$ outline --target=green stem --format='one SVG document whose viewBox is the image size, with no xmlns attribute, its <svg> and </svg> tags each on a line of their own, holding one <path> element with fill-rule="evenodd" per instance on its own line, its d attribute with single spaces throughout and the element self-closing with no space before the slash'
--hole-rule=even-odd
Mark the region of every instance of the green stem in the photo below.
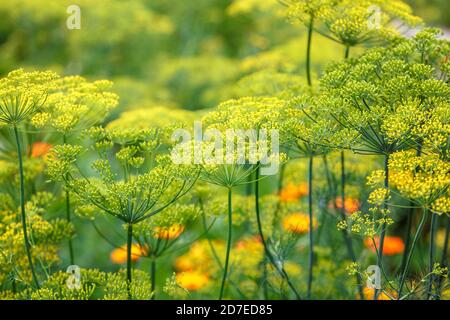
<svg viewBox="0 0 450 320">
<path fill-rule="evenodd" d="M 405 242 L 405 247 L 402 258 L 402 262 L 401 265 L 400 270 L 404 270 L 405 265 L 407 256 L 410 246 L 412 230 L 414 213 L 414 203 L 413 201 L 409 201 L 409 208 L 407 214 L 407 225 L 405 239 L 404 244 Z M 417 153 L 416 151 L 417 156 L 420 156 L 422 152 L 422 142 L 420 141 L 419 143 Z"/>
<path fill-rule="evenodd" d="M 308 177 L 308 190 L 309 188 L 308 197 L 309 223 L 309 251 L 308 272 L 307 295 L 307 299 L 311 299 L 311 293 L 313 277 L 313 265 L 314 253 L 313 224 L 313 207 L 312 209 L 313 201 L 313 195 L 312 197 L 313 189 L 313 158 L 312 154 L 309 158 Z"/>
<path fill-rule="evenodd" d="M 281 165 L 280 172 L 278 181 L 277 190 L 277 191 L 279 195 L 283 188 L 284 177 L 286 169 L 286 164 L 284 163 L 282 164 Z"/>
<path fill-rule="evenodd" d="M 345 211 L 345 187 L 346 183 L 345 164 L 345 159 L 344 152 L 341 152 L 341 196 L 342 208 L 343 209 L 339 210 L 342 221 L 347 219 Z M 355 254 L 352 240 L 348 230 L 344 229 L 342 233 L 347 249 L 348 255 L 352 262 L 356 262 L 356 256 Z M 355 275 L 358 288 L 358 292 L 361 300 L 365 299 L 363 291 L 362 280 L 362 276 L 358 273 Z M 324 159 L 324 164 L 326 169 L 327 175 L 329 171 L 328 168 L 328 164 L 325 157 Z M 334 197 L 333 193 L 333 203 L 335 204 Z M 329 177 L 329 184 L 331 183 L 331 179 Z M 337 209 L 336 204 L 334 209 Z"/>
<path fill-rule="evenodd" d="M 66 208 L 66 218 L 69 223 L 71 222 L 71 218 L 70 199 L 69 191 L 68 190 L 65 192 Z M 73 244 L 72 239 L 69 239 L 68 243 L 69 247 L 70 263 L 71 265 L 75 265 L 74 256 Z"/>
<path fill-rule="evenodd" d="M 377 258 L 377 264 L 381 271 L 382 268 L 383 270 L 383 254 L 384 242 L 386 234 L 386 229 L 387 225 L 385 221 L 382 226 L 379 244 L 379 246 Z M 389 156 L 387 153 L 384 157 L 384 164 L 385 176 L 384 185 L 385 189 L 389 189 L 389 165 L 388 167 L 389 160 Z M 379 290 L 375 289 L 374 296 L 374 300 L 377 300 L 378 296 L 380 292 Z M 387 201 L 386 199 L 383 205 L 383 209 L 387 209 L 388 207 Z"/>
<path fill-rule="evenodd" d="M 350 46 L 346 46 L 345 49 L 345 59 L 348 59 L 350 54 Z"/>
<path fill-rule="evenodd" d="M 252 186 L 251 181 L 253 180 L 253 176 L 251 173 L 247 178 L 247 182 L 245 186 L 245 194 L 246 196 L 250 196 L 252 193 Z"/>
<path fill-rule="evenodd" d="M 398 293 L 398 299 L 400 299 L 402 294 L 402 292 L 406 278 L 413 253 L 419 237 L 422 231 L 427 215 L 427 210 L 424 210 L 423 214 L 412 242 L 412 244 L 407 257 L 406 260 L 405 266 L 402 273 L 400 280 L 399 288 Z"/>
<path fill-rule="evenodd" d="M 23 167 L 23 163 L 21 146 L 20 139 L 18 131 L 17 126 L 14 125 L 14 132 L 16 140 L 17 149 L 18 155 L 19 168 L 20 188 L 20 196 L 21 216 L 23 233 L 27 257 L 33 280 L 35 284 L 36 288 L 40 288 L 38 279 L 37 278 L 34 267 L 31 252 L 31 245 L 29 241 L 28 234 L 26 217 L 25 200 L 24 174 Z"/>
<path fill-rule="evenodd" d="M 222 300 L 225 287 L 225 283 L 227 278 L 228 269 L 230 253 L 231 249 L 232 233 L 232 191 L 231 187 L 229 188 L 228 189 L 228 235 L 227 246 L 226 255 L 223 274 L 219 298 L 219 300 Z"/>
<path fill-rule="evenodd" d="M 131 290 L 132 274 L 132 258 L 131 260 L 132 252 L 132 225 L 130 222 L 127 226 L 127 287 L 128 299 L 131 300 L 132 298 Z"/>
<path fill-rule="evenodd" d="M 258 231 L 264 248 L 265 254 L 271 263 L 280 275 L 285 280 L 297 299 L 300 300 L 301 298 L 291 281 L 287 273 L 281 263 L 277 263 L 275 259 L 271 253 L 267 245 L 262 228 L 260 207 L 259 204 L 259 181 L 260 171 L 259 167 L 256 171 L 255 186 L 255 208 L 257 221 Z"/>
<path fill-rule="evenodd" d="M 214 259 L 216 262 L 221 272 L 222 271 L 223 273 L 223 267 L 219 257 L 216 250 L 215 249 L 210 236 L 206 220 L 206 217 L 203 206 L 203 202 L 200 197 L 199 200 L 199 204 L 201 209 L 202 215 L 202 219 L 204 231 L 205 236 L 209 247 Z M 229 282 L 235 289 L 241 297 L 242 299 L 246 300 L 248 299 L 245 295 L 233 281 L 229 280 Z"/>
<path fill-rule="evenodd" d="M 156 285 L 156 257 L 152 257 L 151 262 L 151 289 L 152 295 L 151 299 L 154 300 L 155 300 L 156 296 L 156 291 L 155 293 Z"/>
<path fill-rule="evenodd" d="M 450 218 L 444 216 L 447 222 L 446 227 L 445 239 L 444 240 L 442 253 L 441 260 L 441 267 L 446 267 L 447 265 L 447 257 L 449 241 L 450 227 Z M 436 288 L 436 295 L 437 299 L 440 299 L 440 296 L 442 284 L 444 277 L 440 276 Z"/>
<path fill-rule="evenodd" d="M 70 224 L 71 220 L 71 216 L 70 199 L 70 194 L 66 185 L 65 199 L 66 215 L 66 219 Z M 74 258 L 74 254 L 73 245 L 72 239 L 69 239 L 68 242 L 69 250 L 70 264 L 73 265 L 75 264 Z M 63 144 L 66 144 L 66 135 L 63 135 Z"/>
<path fill-rule="evenodd" d="M 412 224 L 413 220 L 414 208 L 410 207 L 412 208 L 408 208 L 407 217 L 407 223 L 405 239 L 405 249 L 403 253 L 401 266 L 399 270 L 404 270 L 404 265 L 405 267 L 406 260 L 410 245 L 411 239 Z M 413 205 L 412 201 L 408 204 L 413 207 Z"/>
<path fill-rule="evenodd" d="M 430 300 L 429 299 L 432 293 L 432 287 L 434 279 L 432 272 L 434 268 L 434 260 L 435 244 L 436 224 L 436 220 L 437 214 L 432 214 L 431 221 L 430 233 L 429 252 L 429 261 L 428 272 L 430 275 L 427 286 L 426 300 Z"/>
<path fill-rule="evenodd" d="M 308 28 L 307 48 L 306 59 L 306 66 L 307 80 L 308 86 L 312 87 L 311 70 L 311 47 L 313 31 L 314 21 L 314 17 L 311 15 Z"/>
<path fill-rule="evenodd" d="M 341 155 L 340 159 L 341 165 L 341 201 L 342 205 L 341 216 L 342 219 L 346 220 L 345 207 L 345 188 L 346 182 L 345 159 L 345 155 L 344 151 L 341 151 Z M 354 252 L 353 243 L 348 231 L 349 230 L 343 230 L 343 235 L 347 248 L 348 254 L 352 262 L 356 262 L 356 257 Z M 362 278 L 360 274 L 356 274 L 356 279 L 359 293 L 361 300 L 365 299 L 363 291 Z M 345 49 L 344 59 L 347 60 L 350 55 L 350 46 L 346 46 Z"/>
</svg>

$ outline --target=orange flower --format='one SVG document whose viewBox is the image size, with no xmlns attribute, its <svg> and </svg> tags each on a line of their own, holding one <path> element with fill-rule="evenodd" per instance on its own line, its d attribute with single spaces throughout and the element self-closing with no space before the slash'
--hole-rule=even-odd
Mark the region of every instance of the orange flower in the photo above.
<svg viewBox="0 0 450 320">
<path fill-rule="evenodd" d="M 114 249 L 111 254 L 110 257 L 111 261 L 115 264 L 121 264 L 126 263 L 127 259 L 127 245 L 123 245 L 122 247 Z M 131 251 L 131 259 L 133 262 L 137 261 L 140 257 L 147 254 L 147 250 L 144 248 L 136 244 L 132 244 Z"/>
<path fill-rule="evenodd" d="M 309 232 L 309 226 L 310 220 L 308 215 L 301 213 L 295 213 L 285 217 L 282 222 L 283 229 L 292 233 L 299 234 L 303 234 Z M 315 229 L 317 226 L 317 220 L 313 218 L 313 228 Z"/>
<path fill-rule="evenodd" d="M 178 284 L 179 285 L 184 288 L 190 291 L 195 291 L 200 289 L 204 287 L 208 284 L 209 280 L 209 278 L 206 274 L 195 271 L 185 271 L 187 272 L 177 273 L 176 276 L 176 280 Z"/>
<path fill-rule="evenodd" d="M 374 299 L 375 289 L 367 287 L 366 286 L 363 290 L 363 294 L 365 299 L 368 300 L 372 300 Z M 378 295 L 377 300 L 392 300 L 392 298 L 396 299 L 396 293 L 394 292 L 389 292 L 389 295 L 383 292 L 380 292 Z"/>
<path fill-rule="evenodd" d="M 308 194 L 308 187 L 306 183 L 305 183 L 298 185 L 290 184 L 283 188 L 280 192 L 280 200 L 283 202 L 290 202 L 297 201 L 303 196 L 309 195 Z"/>
<path fill-rule="evenodd" d="M 163 239 L 171 240 L 176 238 L 180 236 L 180 235 L 184 230 L 184 226 L 177 224 L 175 224 L 169 227 L 160 227 L 158 226 L 154 228 L 155 233 L 154 235 L 156 238 Z"/>
<path fill-rule="evenodd" d="M 404 251 L 405 247 L 403 240 L 399 237 L 396 237 L 386 236 L 384 240 L 383 251 L 383 255 L 393 255 L 402 253 Z M 376 253 L 376 251 L 371 238 L 367 238 L 364 242 L 365 246 L 371 250 L 372 252 Z M 377 247 L 378 249 L 380 240 L 379 237 L 375 237 L 374 240 Z"/>
<path fill-rule="evenodd" d="M 52 146 L 51 144 L 44 142 L 36 142 L 32 144 L 31 152 L 31 156 L 35 158 L 44 157 L 45 157 L 51 148 Z"/>
<path fill-rule="evenodd" d="M 349 215 L 350 215 L 359 210 L 360 206 L 360 201 L 354 198 L 345 198 L 344 205 L 345 203 L 345 213 Z M 338 209 L 342 209 L 342 201 L 341 197 L 337 197 L 335 200 L 335 204 Z M 333 203 L 330 203 L 328 207 L 333 208 Z"/>
<path fill-rule="evenodd" d="M 236 249 L 240 249 L 257 248 L 261 247 L 262 249 L 262 242 L 260 236 L 250 236 L 241 240 L 236 243 Z"/>
<path fill-rule="evenodd" d="M 178 271 L 190 271 L 194 269 L 196 265 L 194 263 L 192 258 L 187 255 L 182 255 L 175 260 L 175 269 Z"/>
</svg>

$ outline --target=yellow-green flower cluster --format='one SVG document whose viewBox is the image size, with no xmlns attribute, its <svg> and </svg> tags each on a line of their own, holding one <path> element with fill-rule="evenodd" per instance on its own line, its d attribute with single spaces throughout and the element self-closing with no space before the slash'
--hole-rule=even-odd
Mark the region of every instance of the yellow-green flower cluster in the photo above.
<svg viewBox="0 0 450 320">
<path fill-rule="evenodd" d="M 118 105 L 118 96 L 110 91 L 112 83 L 105 80 L 101 80 L 90 83 L 80 76 L 71 76 L 58 79 L 54 83 L 55 88 L 49 93 L 46 102 L 37 114 L 33 117 L 32 122 L 36 127 L 41 128 L 49 126 L 62 135 L 66 135 L 75 130 L 79 131 L 97 124 L 104 120 L 109 113 Z"/>
<path fill-rule="evenodd" d="M 309 25 L 312 18 L 315 23 L 314 27 L 316 31 L 330 38 L 347 46 L 353 46 L 364 43 L 372 43 L 386 39 L 395 38 L 401 35 L 392 24 L 392 20 L 398 20 L 409 26 L 414 26 L 421 23 L 421 19 L 413 15 L 411 9 L 404 1 L 398 0 L 360 0 L 356 2 L 349 0 L 291 0 L 287 1 L 288 7 L 288 17 L 294 22 L 299 21 Z"/>
<path fill-rule="evenodd" d="M 450 163 L 442 160 L 437 156 L 432 154 L 419 156 L 413 151 L 404 151 L 393 154 L 389 161 L 390 179 L 391 185 L 404 197 L 411 200 L 440 214 L 449 211 L 447 190 L 450 184 Z"/>
<path fill-rule="evenodd" d="M 424 136 L 439 121 L 434 114 L 435 110 L 441 115 L 450 97 L 450 87 L 442 78 L 437 75 L 442 67 L 444 55 L 436 53 L 429 48 L 438 49 L 439 53 L 449 46 L 447 42 L 439 39 L 437 31 L 433 29 L 426 29 L 413 38 L 401 40 L 386 48 L 377 48 L 369 50 L 360 57 L 332 66 L 321 80 L 321 90 L 320 103 L 325 110 L 329 110 L 331 116 L 353 140 L 342 141 L 342 145 L 346 145 L 358 152 L 369 154 L 388 154 L 398 150 L 407 149 L 424 140 Z M 436 132 L 445 127 L 445 120 L 442 125 L 437 126 Z M 441 146 L 443 138 L 439 138 Z"/>
<path fill-rule="evenodd" d="M 0 217 L 0 268 L 2 271 L 0 274 L 0 283 L 4 283 L 13 280 L 24 285 L 32 283 L 32 276 L 28 266 L 28 261 L 25 249 L 23 245 L 23 233 L 22 226 L 20 222 L 20 214 L 13 209 L 12 205 L 12 201 L 9 196 L 2 194 Z M 74 234 L 74 228 L 72 224 L 64 220 L 60 219 L 45 220 L 42 215 L 45 211 L 45 207 L 49 204 L 48 194 L 37 194 L 34 199 L 26 203 L 27 208 L 28 220 L 31 232 L 30 235 L 33 240 L 32 255 L 33 260 L 48 268 L 60 262 L 60 258 L 58 252 L 60 243 L 64 240 L 71 238 Z"/>
<path fill-rule="evenodd" d="M 88 300 L 92 299 L 111 300 L 122 300 L 127 299 L 128 294 L 128 290 L 126 282 L 125 272 L 122 270 L 116 273 L 108 273 L 102 272 L 96 269 L 80 269 L 80 278 L 76 280 L 71 280 L 72 274 L 60 271 L 56 272 L 50 276 L 48 280 L 43 284 L 41 288 L 31 293 L 30 298 L 34 300 Z M 130 287 L 132 299 L 145 300 L 150 299 L 152 295 L 151 286 L 148 274 L 139 270 L 133 270 L 133 279 Z M 79 283 L 70 283 L 70 281 L 79 281 Z"/>
<path fill-rule="evenodd" d="M 54 88 L 57 75 L 51 71 L 41 72 L 37 71 L 33 72 L 25 72 L 22 68 L 9 73 L 6 77 L 0 80 L 0 125 L 5 124 L 16 126 L 22 122 L 29 119 L 41 109 L 46 101 L 48 92 Z"/>
<path fill-rule="evenodd" d="M 47 158 L 49 176 L 54 180 L 63 181 L 68 189 L 75 194 L 82 204 L 93 205 L 104 212 L 120 219 L 126 223 L 136 223 L 144 220 L 163 210 L 189 191 L 198 176 L 195 168 L 187 165 L 174 165 L 169 156 L 160 155 L 156 159 L 156 166 L 140 172 L 137 167 L 143 164 L 145 158 L 136 155 L 137 150 L 135 146 L 125 144 L 116 154 L 116 158 L 123 166 L 125 172 L 121 177 L 113 171 L 111 162 L 106 153 L 100 153 L 100 158 L 92 162 L 92 168 L 97 174 L 99 178 L 86 179 L 80 172 L 75 163 L 81 150 L 79 146 L 65 144 L 65 145 L 55 147 Z M 93 128 L 89 134 L 98 141 L 105 140 L 105 131 Z"/>
<path fill-rule="evenodd" d="M 386 227 L 393 224 L 394 220 L 392 219 L 390 210 L 386 209 L 380 209 L 376 207 L 372 207 L 365 213 L 361 211 L 357 211 L 351 215 L 345 220 L 338 222 L 338 229 L 343 230 L 349 230 L 353 233 L 367 237 L 372 238 L 377 235 Z"/>
</svg>

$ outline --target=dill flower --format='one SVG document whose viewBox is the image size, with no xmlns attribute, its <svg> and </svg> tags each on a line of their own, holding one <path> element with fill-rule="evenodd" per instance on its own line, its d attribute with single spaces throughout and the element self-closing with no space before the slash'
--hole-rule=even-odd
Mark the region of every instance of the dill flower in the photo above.
<svg viewBox="0 0 450 320">
<path fill-rule="evenodd" d="M 448 202 L 447 189 L 450 184 L 450 166 L 448 162 L 440 159 L 438 155 L 429 154 L 420 156 L 417 156 L 415 152 L 411 151 L 395 153 L 391 158 L 389 165 L 391 172 L 391 177 L 393 187 L 404 197 L 413 201 L 418 204 L 429 208 L 439 214 L 447 212 L 449 208 L 447 206 Z"/>
<path fill-rule="evenodd" d="M 138 170 L 149 156 L 146 140 L 153 136 L 148 130 L 134 132 L 130 130 L 107 132 L 101 128 L 93 128 L 88 131 L 88 135 L 95 141 L 94 145 L 98 152 L 99 158 L 92 163 L 92 169 L 97 173 L 98 177 L 86 178 L 76 164 L 82 147 L 66 144 L 54 147 L 47 160 L 48 174 L 54 181 L 63 181 L 67 189 L 75 194 L 82 205 L 93 205 L 103 212 L 124 222 L 127 234 L 127 275 L 128 297 L 132 298 L 132 271 L 131 260 L 133 236 L 133 226 L 148 219 L 169 207 L 190 191 L 198 177 L 200 171 L 193 166 L 177 165 L 173 163 L 168 155 L 158 155 L 155 160 L 155 165 L 142 171 Z M 123 173 L 121 177 L 113 172 L 113 160 L 107 155 L 113 145 L 112 139 L 117 139 L 122 142 L 121 147 L 115 154 L 115 158 L 123 168 Z"/>
<path fill-rule="evenodd" d="M 300 213 L 293 213 L 283 218 L 282 222 L 282 226 L 285 231 L 291 232 L 291 233 L 300 235 L 309 232 L 309 223 L 310 219 L 308 215 Z M 317 228 L 317 221 L 314 217 L 313 221 L 313 225 L 314 229 Z"/>
<path fill-rule="evenodd" d="M 399 150 L 406 149 L 415 144 L 421 133 L 422 124 L 439 104 L 449 99 L 450 87 L 441 79 L 435 76 L 435 71 L 439 69 L 439 64 L 430 49 L 440 48 L 444 51 L 445 45 L 439 40 L 435 30 L 426 29 L 411 39 L 404 39 L 384 48 L 376 48 L 368 50 L 360 57 L 356 59 L 349 59 L 344 62 L 331 66 L 326 74 L 321 78 L 321 91 L 320 104 L 342 128 L 343 137 L 348 136 L 347 141 L 335 142 L 341 146 L 362 154 L 374 154 L 389 155 Z M 424 58 L 416 55 L 416 50 L 422 53 Z M 422 41 L 423 36 L 427 38 L 426 42 Z"/>
<path fill-rule="evenodd" d="M 173 273 L 172 276 L 166 279 L 166 282 L 163 288 L 163 290 L 166 294 L 175 299 L 184 299 L 189 295 L 189 291 L 186 289 L 182 287 L 177 283 L 176 274 L 177 273 Z"/>
<path fill-rule="evenodd" d="M 403 253 L 405 248 L 405 245 L 401 237 L 386 236 L 384 240 L 385 242 L 383 248 L 383 255 L 385 255 L 389 256 Z M 365 239 L 364 244 L 368 249 L 375 253 L 377 251 L 376 250 L 373 243 L 374 241 L 377 248 L 378 249 L 379 248 L 379 244 L 380 238 L 376 236 L 373 240 L 370 238 Z"/>
<path fill-rule="evenodd" d="M 163 239 L 170 240 L 178 238 L 184 230 L 184 226 L 177 224 L 175 224 L 168 227 L 162 227 L 156 226 L 155 229 L 155 237 L 159 239 Z"/>
<path fill-rule="evenodd" d="M 101 80 L 90 83 L 83 78 L 78 76 L 71 76 L 55 80 L 54 84 L 55 88 L 49 92 L 45 105 L 34 116 L 31 120 L 32 124 L 39 128 L 49 127 L 53 129 L 64 136 L 75 130 L 80 131 L 95 125 L 102 121 L 118 104 L 118 96 L 109 91 L 113 83 L 105 80 Z"/>
<path fill-rule="evenodd" d="M 127 262 L 127 244 L 115 249 L 111 252 L 110 259 L 114 264 L 123 264 Z M 136 244 L 132 244 L 131 249 L 131 258 L 133 262 L 134 262 L 138 261 L 141 256 L 145 256 L 146 254 L 147 249 Z"/>
<path fill-rule="evenodd" d="M 103 272 L 97 269 L 86 269 L 82 268 L 80 271 L 80 288 L 75 290 L 66 285 L 70 274 L 63 271 L 59 271 L 54 273 L 43 283 L 42 288 L 31 293 L 30 298 L 34 300 L 88 300 L 92 299 L 107 300 L 126 300 L 129 288 L 131 290 L 132 298 L 138 300 L 147 300 L 151 298 L 152 294 L 148 274 L 140 270 L 133 270 L 133 280 L 128 287 L 125 281 L 126 275 L 123 269 L 115 273 Z"/>
<path fill-rule="evenodd" d="M 371 192 L 369 196 L 368 203 L 373 204 L 377 206 L 380 206 L 384 204 L 390 197 L 390 190 L 385 188 L 377 188 Z"/>
<path fill-rule="evenodd" d="M 298 185 L 290 184 L 289 184 L 283 188 L 280 192 L 279 196 L 281 201 L 284 202 L 288 202 L 299 201 L 301 197 L 308 195 L 308 187 L 306 183 L 303 183 Z"/>
<path fill-rule="evenodd" d="M 26 203 L 27 215 L 27 219 L 30 230 L 30 236 L 33 240 L 33 245 L 30 252 L 32 261 L 35 263 L 38 261 L 50 267 L 56 265 L 61 262 L 58 252 L 60 244 L 74 235 L 74 226 L 66 221 L 58 218 L 54 219 L 45 220 L 42 216 L 48 206 L 52 204 L 52 200 L 48 195 L 42 194 L 38 194 Z M 0 237 L 0 268 L 2 271 L 0 274 L 0 282 L 4 283 L 11 275 L 15 278 L 21 279 L 25 285 L 30 285 L 33 280 L 31 271 L 29 268 L 27 252 L 25 246 L 23 246 L 23 229 L 20 220 L 20 214 L 10 198 L 1 193 L 0 195 L 6 196 L 0 204 Z"/>
<path fill-rule="evenodd" d="M 363 235 L 370 238 L 374 237 L 378 234 L 384 229 L 394 223 L 394 221 L 391 216 L 391 211 L 387 209 L 381 209 L 377 207 L 372 207 L 368 209 L 368 212 L 357 211 L 352 214 L 348 216 L 347 220 L 343 220 L 338 223 L 338 227 L 341 231 L 346 229 L 356 234 Z"/>
<path fill-rule="evenodd" d="M 410 26 L 415 26 L 421 23 L 421 19 L 413 15 L 411 9 L 404 1 L 398 0 L 360 0 L 356 2 L 349 0 L 314 0 L 310 1 L 296 0 L 288 0 L 284 1 L 288 7 L 288 16 L 290 20 L 294 22 L 298 21 L 307 24 L 311 18 L 314 20 L 314 30 L 330 39 L 348 46 L 354 46 L 363 43 L 376 43 L 383 39 L 399 37 L 400 33 L 395 26 L 391 25 L 391 20 L 399 20 L 403 23 Z M 374 8 L 380 9 L 378 13 L 374 12 Z M 370 23 L 374 18 L 378 20 L 371 24 Z M 379 14 L 379 17 L 374 17 L 375 14 Z"/>
<path fill-rule="evenodd" d="M 25 72 L 22 68 L 9 73 L 7 77 L 0 79 L 0 95 L 1 99 L 0 108 L 0 123 L 16 126 L 23 122 L 28 120 L 38 112 L 45 104 L 48 93 L 54 86 L 54 82 L 57 78 L 56 74 L 50 71 L 42 72 Z"/>
<path fill-rule="evenodd" d="M 179 285 L 184 288 L 190 291 L 197 291 L 202 289 L 209 284 L 209 278 L 206 274 L 198 272 L 199 271 L 183 271 L 185 272 L 178 273 L 176 276 L 176 280 Z"/>
</svg>

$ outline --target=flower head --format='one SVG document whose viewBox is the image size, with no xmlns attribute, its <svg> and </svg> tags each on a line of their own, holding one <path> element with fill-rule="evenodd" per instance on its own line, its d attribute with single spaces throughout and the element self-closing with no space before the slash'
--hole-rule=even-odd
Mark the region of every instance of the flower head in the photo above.
<svg viewBox="0 0 450 320">
<path fill-rule="evenodd" d="M 156 226 L 154 229 L 154 237 L 155 237 L 159 239 L 163 239 L 170 240 L 178 238 L 184 230 L 184 225 L 175 224 L 168 227 L 164 227 Z"/>
<path fill-rule="evenodd" d="M 178 284 L 179 285 L 184 288 L 190 291 L 197 291 L 205 287 L 209 282 L 209 277 L 204 273 L 203 273 L 196 271 L 183 271 L 185 272 L 178 273 L 176 276 L 176 280 Z"/>
<path fill-rule="evenodd" d="M 114 264 L 122 264 L 126 263 L 127 259 L 127 245 L 124 245 L 120 247 L 115 249 L 111 252 L 110 258 L 111 260 Z M 145 256 L 147 250 L 143 247 L 140 246 L 136 244 L 132 244 L 131 249 L 131 257 L 132 261 L 136 262 L 141 256 Z"/>
<path fill-rule="evenodd" d="M 383 255 L 388 255 L 386 256 L 393 255 L 403 253 L 405 246 L 403 241 L 400 237 L 386 236 L 384 240 L 383 251 Z M 365 246 L 371 250 L 372 252 L 376 252 L 373 242 L 371 238 L 367 238 L 364 242 Z M 375 236 L 374 241 L 377 248 L 378 250 L 380 243 L 380 238 Z"/>
<path fill-rule="evenodd" d="M 303 234 L 309 232 L 309 229 L 310 219 L 308 215 L 301 213 L 293 213 L 283 218 L 282 223 L 283 229 L 294 234 Z M 313 220 L 313 228 L 317 228 L 317 221 L 314 217 Z"/>
<path fill-rule="evenodd" d="M 290 184 L 289 184 L 280 191 L 280 200 L 283 202 L 288 202 L 299 201 L 300 198 L 304 196 L 308 195 L 308 187 L 306 183 L 303 183 L 298 185 Z"/>
<path fill-rule="evenodd" d="M 25 72 L 22 68 L 9 73 L 6 78 L 0 79 L 0 124 L 17 125 L 22 122 L 28 120 L 43 108 L 47 98 L 48 93 L 54 86 L 57 76 L 55 73 L 49 71 L 43 72 Z"/>
</svg>

